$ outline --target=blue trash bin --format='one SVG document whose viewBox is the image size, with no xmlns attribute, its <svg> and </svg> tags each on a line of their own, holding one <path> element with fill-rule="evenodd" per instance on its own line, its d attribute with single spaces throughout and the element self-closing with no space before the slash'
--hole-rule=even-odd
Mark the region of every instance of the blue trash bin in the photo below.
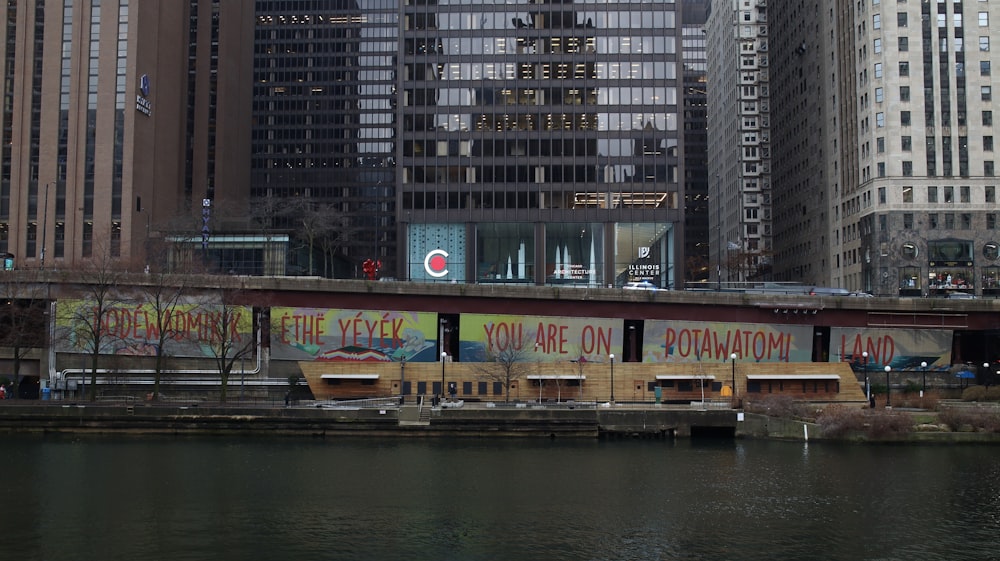
<svg viewBox="0 0 1000 561">
<path fill-rule="evenodd" d="M 41 399 L 44 400 L 50 400 L 51 390 L 50 388 L 46 387 L 41 389 Z"/>
</svg>

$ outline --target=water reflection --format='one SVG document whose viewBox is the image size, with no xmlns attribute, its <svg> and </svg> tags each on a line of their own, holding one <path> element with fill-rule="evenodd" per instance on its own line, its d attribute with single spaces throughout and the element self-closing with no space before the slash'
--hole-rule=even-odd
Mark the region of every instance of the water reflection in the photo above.
<svg viewBox="0 0 1000 561">
<path fill-rule="evenodd" d="M 998 524 L 1000 468 L 990 447 L 906 447 L 738 441 L 680 441 L 346 440 L 3 437 L 8 508 L 0 509 L 4 559 L 619 559 L 989 559 Z"/>
</svg>

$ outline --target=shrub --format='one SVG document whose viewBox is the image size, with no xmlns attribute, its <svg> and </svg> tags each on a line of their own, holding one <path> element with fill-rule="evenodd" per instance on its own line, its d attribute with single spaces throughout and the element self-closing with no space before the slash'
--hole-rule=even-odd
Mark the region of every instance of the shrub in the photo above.
<svg viewBox="0 0 1000 561">
<path fill-rule="evenodd" d="M 1000 386 L 991 386 L 986 389 L 985 396 L 985 400 L 992 401 L 1000 401 Z"/>
<path fill-rule="evenodd" d="M 789 418 L 800 418 L 808 416 L 806 413 L 806 408 L 789 396 L 781 395 L 767 395 L 746 403 L 746 410 L 749 412 L 762 414 L 774 417 Z"/>
<path fill-rule="evenodd" d="M 992 409 L 988 410 L 980 407 L 966 409 L 958 408 L 946 408 L 939 413 L 939 420 L 953 431 L 968 429 L 974 431 L 995 433 L 1000 431 L 1000 415 Z"/>
<path fill-rule="evenodd" d="M 836 438 L 843 437 L 852 433 L 859 433 L 864 430 L 867 416 L 865 410 L 860 408 L 853 408 L 837 404 L 826 407 L 817 419 L 821 435 L 830 438 Z"/>
<path fill-rule="evenodd" d="M 905 435 L 910 433 L 913 429 L 914 424 L 912 419 L 909 415 L 891 412 L 883 410 L 870 410 L 868 416 L 869 424 L 866 433 L 869 438 L 878 439 Z"/>
<path fill-rule="evenodd" d="M 971 386 L 963 390 L 961 399 L 964 401 L 984 401 L 986 396 L 986 388 L 982 386 Z"/>
<path fill-rule="evenodd" d="M 914 425 L 913 420 L 909 415 L 897 413 L 880 409 L 870 409 L 852 408 L 841 405 L 831 405 L 824 410 L 817 420 L 822 436 L 830 438 L 840 438 L 854 434 L 863 434 L 871 439 L 882 439 L 906 435 L 912 431 Z"/>
</svg>

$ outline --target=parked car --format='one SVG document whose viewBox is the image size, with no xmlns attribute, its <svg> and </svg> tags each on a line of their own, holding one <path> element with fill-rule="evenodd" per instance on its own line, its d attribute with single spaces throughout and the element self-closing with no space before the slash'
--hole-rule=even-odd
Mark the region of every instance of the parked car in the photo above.
<svg viewBox="0 0 1000 561">
<path fill-rule="evenodd" d="M 627 282 L 623 287 L 623 289 L 630 290 L 659 290 L 659 287 L 653 283 L 649 281 L 634 281 L 632 282 Z"/>
</svg>

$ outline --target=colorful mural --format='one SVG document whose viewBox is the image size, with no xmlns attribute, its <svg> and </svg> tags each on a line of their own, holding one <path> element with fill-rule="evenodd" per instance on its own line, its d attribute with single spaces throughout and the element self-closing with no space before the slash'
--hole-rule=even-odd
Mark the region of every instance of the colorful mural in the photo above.
<svg viewBox="0 0 1000 561">
<path fill-rule="evenodd" d="M 461 342 L 460 357 L 461 361 L 484 361 L 493 353 L 515 351 L 519 360 L 547 362 L 578 360 L 597 362 L 606 362 L 611 354 L 620 355 L 622 347 L 623 320 L 618 319 L 541 316 L 461 314 L 459 335 Z"/>
<path fill-rule="evenodd" d="M 164 324 L 168 333 L 162 352 L 165 356 L 198 358 L 214 356 L 213 343 L 221 332 L 226 331 L 239 346 L 253 338 L 253 321 L 251 308 L 245 307 L 230 308 L 230 325 L 227 330 L 217 329 L 220 314 L 217 307 L 209 303 L 185 303 L 166 309 Z M 122 302 L 107 307 L 102 323 L 101 354 L 110 354 L 140 356 L 155 356 L 161 333 L 156 320 L 156 307 L 150 304 Z M 60 353 L 90 353 L 92 338 L 90 326 L 94 324 L 93 303 L 85 300 L 62 300 L 57 303 L 54 347 Z"/>
<path fill-rule="evenodd" d="M 773 362 L 811 362 L 811 326 L 794 326 L 774 324 L 755 324 L 751 323 L 664 321 L 651 320 L 644 323 L 642 362 L 720 362 L 730 360 L 731 354 L 736 353 L 738 361 Z"/>
<path fill-rule="evenodd" d="M 864 352 L 868 352 L 867 367 L 870 371 L 882 370 L 887 364 L 893 371 L 902 370 L 921 370 L 921 362 L 926 362 L 929 370 L 946 369 L 951 366 L 951 345 L 953 331 L 945 329 L 932 330 L 844 328 L 834 327 L 831 331 L 829 355 L 831 361 L 842 361 L 851 363 L 853 370 L 859 372 L 865 368 Z"/>
<path fill-rule="evenodd" d="M 271 354 L 274 359 L 332 361 L 392 361 L 433 362 L 437 360 L 437 314 L 400 311 L 384 311 L 341 309 L 295 308 L 272 308 Z"/>
</svg>

